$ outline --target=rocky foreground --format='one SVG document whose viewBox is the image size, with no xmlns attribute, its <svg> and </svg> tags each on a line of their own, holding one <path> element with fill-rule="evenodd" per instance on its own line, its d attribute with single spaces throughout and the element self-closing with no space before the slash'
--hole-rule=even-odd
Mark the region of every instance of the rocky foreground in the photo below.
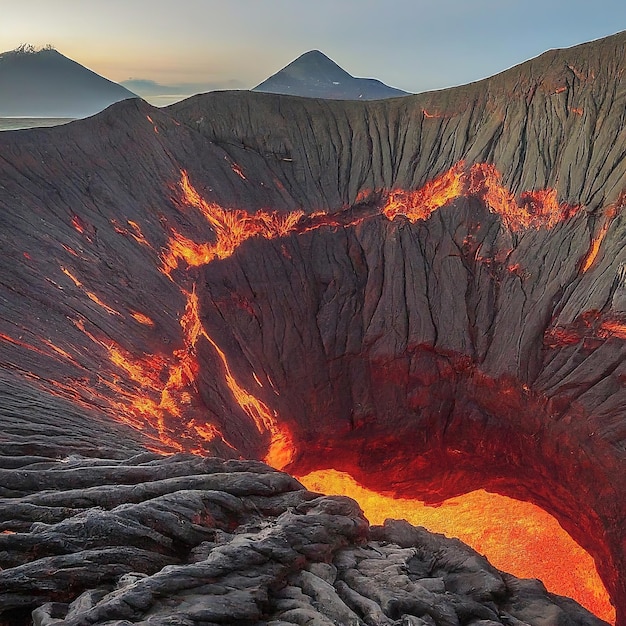
<svg viewBox="0 0 626 626">
<path fill-rule="evenodd" d="M 355 502 L 345 497 L 322 496 L 305 490 L 295 479 L 256 461 L 224 460 L 184 454 L 166 457 L 147 452 L 113 460 L 75 455 L 61 458 L 52 446 L 29 456 L 24 449 L 15 457 L 8 448 L 0 459 L 0 625 L 27 625 L 197 625 L 230 624 L 280 626 L 289 624 L 326 625 L 417 625 L 441 626 L 505 624 L 584 625 L 605 624 L 571 600 L 547 593 L 540 581 L 516 579 L 493 568 L 488 561 L 465 545 L 400 521 L 388 521 L 384 526 L 370 527 Z"/>
</svg>

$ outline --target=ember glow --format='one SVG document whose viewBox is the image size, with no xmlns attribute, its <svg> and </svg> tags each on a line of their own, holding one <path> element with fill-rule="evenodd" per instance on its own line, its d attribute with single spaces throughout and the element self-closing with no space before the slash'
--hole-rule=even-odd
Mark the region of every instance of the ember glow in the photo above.
<svg viewBox="0 0 626 626">
<path fill-rule="evenodd" d="M 581 207 L 565 204 L 560 204 L 557 199 L 556 190 L 550 189 L 523 192 L 518 200 L 502 183 L 501 175 L 493 164 L 479 163 L 468 169 L 464 162 L 460 161 L 448 171 L 429 182 L 416 191 L 397 190 L 389 192 L 387 202 L 381 212 L 392 221 L 398 214 L 403 215 L 413 222 L 428 219 L 433 212 L 449 204 L 460 197 L 476 197 L 483 201 L 490 210 L 499 215 L 506 227 L 515 232 L 528 229 L 553 228 L 556 224 L 573 216 Z"/>
<path fill-rule="evenodd" d="M 205 329 L 200 319 L 198 298 L 194 290 L 186 294 L 187 304 L 180 318 L 184 347 L 165 354 L 133 355 L 114 342 L 99 339 L 81 328 L 90 339 L 105 349 L 111 363 L 124 377 L 120 381 L 115 375 L 99 381 L 110 390 L 111 401 L 105 409 L 113 418 L 143 430 L 143 425 L 150 426 L 160 444 L 147 444 L 151 449 L 161 452 L 189 450 L 200 453 L 204 452 L 202 444 L 219 438 L 230 447 L 217 426 L 206 422 L 199 423 L 196 407 L 200 404 L 196 380 L 199 372 L 197 346 L 200 340 L 207 340 L 222 363 L 224 379 L 236 402 L 251 419 L 260 435 L 269 436 L 268 448 L 264 461 L 280 470 L 291 462 L 294 449 L 291 435 L 286 425 L 280 423 L 277 414 L 238 382 L 224 352 Z"/>
<path fill-rule="evenodd" d="M 426 505 L 418 500 L 403 499 L 382 495 L 361 486 L 347 474 L 333 470 L 320 470 L 298 478 L 309 490 L 326 494 L 347 495 L 357 501 L 371 524 L 382 524 L 386 518 L 404 519 L 415 525 L 421 525 L 431 531 L 458 538 L 486 556 L 495 567 L 522 578 L 540 578 L 551 592 L 572 597 L 602 619 L 615 624 L 615 612 L 591 556 L 571 539 L 552 516 L 533 504 L 482 491 L 476 491 L 447 500 L 435 507 Z"/>
<path fill-rule="evenodd" d="M 493 164 L 479 163 L 468 168 L 464 161 L 460 161 L 450 169 L 413 192 L 401 189 L 383 192 L 384 202 L 378 212 L 391 220 L 402 214 L 412 223 L 429 219 L 433 212 L 462 197 L 476 197 L 483 201 L 490 210 L 500 216 L 504 225 L 512 231 L 553 227 L 558 223 L 572 217 L 581 207 L 559 203 L 554 189 L 523 192 L 518 199 L 502 184 L 501 175 Z M 318 211 L 307 215 L 301 210 L 284 213 L 262 210 L 250 213 L 240 209 L 226 209 L 203 198 L 191 182 L 187 172 L 182 169 L 178 188 L 180 192 L 178 202 L 199 210 L 213 230 L 215 240 L 211 242 L 197 242 L 172 229 L 167 249 L 162 255 L 162 272 L 171 277 L 182 261 L 189 267 L 199 267 L 231 256 L 243 242 L 254 237 L 269 239 L 284 237 L 292 233 L 302 233 L 326 226 L 347 226 L 359 223 L 365 217 L 341 218 L 341 212 L 333 214 Z M 373 191 L 361 190 L 356 198 L 360 201 L 373 195 Z M 231 164 L 234 171 L 244 177 L 236 164 Z"/>
<path fill-rule="evenodd" d="M 428 219 L 433 212 L 464 195 L 466 185 L 465 164 L 460 162 L 440 176 L 427 183 L 421 188 L 415 191 L 407 191 L 403 190 L 391 191 L 382 212 L 388 219 L 393 220 L 398 214 L 402 214 L 412 222 Z"/>
<path fill-rule="evenodd" d="M 152 319 L 146 315 L 140 312 L 132 311 L 131 316 L 138 322 L 146 326 L 154 326 L 154 323 Z"/>
<path fill-rule="evenodd" d="M 190 182 L 187 172 L 182 170 L 179 186 L 182 192 L 182 202 L 199 210 L 214 230 L 215 243 L 196 243 L 173 230 L 168 247 L 162 258 L 162 271 L 170 277 L 173 270 L 177 268 L 181 259 L 190 267 L 206 265 L 216 259 L 223 259 L 231 256 L 242 243 L 250 238 L 259 236 L 268 239 L 282 237 L 294 231 L 299 220 L 304 214 L 301 210 L 285 214 L 261 210 L 251 214 L 239 209 L 227 210 L 215 203 L 207 202 L 197 191 Z"/>
<path fill-rule="evenodd" d="M 596 260 L 605 237 L 613 221 L 617 214 L 617 207 L 610 207 L 606 212 L 603 223 L 599 230 L 592 238 L 588 252 L 582 265 L 582 271 L 583 273 L 589 270 Z"/>
<path fill-rule="evenodd" d="M 270 442 L 267 454 L 264 460 L 271 466 L 281 469 L 290 463 L 293 453 L 293 445 L 290 434 L 286 426 L 279 424 L 276 413 L 272 411 L 261 401 L 239 384 L 233 374 L 225 353 L 208 334 L 203 326 L 199 316 L 199 303 L 195 291 L 187 295 L 188 299 L 187 309 L 181 321 L 187 339 L 186 343 L 194 349 L 198 339 L 202 337 L 207 340 L 216 352 L 223 364 L 225 380 L 237 403 L 247 415 L 251 418 L 260 434 L 270 433 Z"/>
<path fill-rule="evenodd" d="M 591 345 L 613 339 L 626 341 L 626 317 L 622 315 L 607 315 L 598 310 L 588 310 L 576 318 L 572 323 L 550 328 L 544 333 L 544 345 L 550 348 L 573 346 L 581 343 Z"/>
</svg>

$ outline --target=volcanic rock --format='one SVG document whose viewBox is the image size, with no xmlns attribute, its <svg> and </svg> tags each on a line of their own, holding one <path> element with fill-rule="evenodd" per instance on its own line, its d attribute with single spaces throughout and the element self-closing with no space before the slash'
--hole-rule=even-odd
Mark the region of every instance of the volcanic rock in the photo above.
<svg viewBox="0 0 626 626">
<path fill-rule="evenodd" d="M 362 78 L 355 78 L 317 49 L 303 54 L 278 72 L 271 76 L 252 90 L 254 91 L 315 98 L 346 100 L 374 100 L 404 96 L 407 92 L 388 86 L 376 79 Z"/>
<path fill-rule="evenodd" d="M 20 624 L 80 626 L 86 624 L 272 624 L 431 624 L 451 626 L 488 620 L 497 624 L 510 624 L 539 609 L 545 624 L 599 625 L 603 623 L 579 607 L 547 593 L 540 583 L 527 583 L 499 573 L 487 561 L 462 544 L 397 521 L 370 529 L 357 504 L 348 498 L 322 496 L 306 491 L 292 478 L 255 461 L 230 461 L 181 455 L 166 458 L 146 453 L 121 459 L 73 457 L 27 462 L 21 467 L 3 471 L 2 485 L 8 485 L 12 495 L 0 498 L 4 530 L 0 537 L 0 624 L 16 626 Z M 458 583 L 464 578 L 473 581 L 468 589 Z"/>
<path fill-rule="evenodd" d="M 592 556 L 617 608 L 617 624 L 626 620 L 626 484 L 623 479 L 626 450 L 626 314 L 624 197 L 626 170 L 624 126 L 626 34 L 547 54 L 487 80 L 450 90 L 376 102 L 324 101 L 248 92 L 207 94 L 161 110 L 134 99 L 117 104 L 96 117 L 56 128 L 0 135 L 0 333 L 2 370 L 10 386 L 0 397 L 8 471 L 70 444 L 75 429 L 81 456 L 113 458 L 144 450 L 264 459 L 297 475 L 327 467 L 346 471 L 371 489 L 436 502 L 480 487 L 534 502 L 552 514 Z M 414 612 L 417 599 L 377 587 L 372 592 L 356 573 L 331 584 L 348 609 L 371 620 Z M 168 540 L 152 534 L 149 543 L 128 553 L 151 576 L 176 552 Z M 427 591 L 471 589 L 473 579 L 423 571 Z M 52 553 L 66 542 L 54 530 L 41 544 L 56 565 L 86 569 L 68 552 Z M 18 498 L 40 480 L 26 470 L 3 494 Z M 103 552 L 98 562 L 112 578 L 123 573 L 111 552 Z M 459 603 L 465 621 L 497 619 Z M 243 603 L 251 615 L 265 600 L 251 591 Z M 16 544 L 13 560 L 34 549 L 32 538 Z M 546 609 L 543 620 L 560 620 L 557 609 Z M 76 527 L 66 523 L 63 529 L 75 543 Z M 535 599 L 537 587 L 523 587 L 522 594 Z M 454 619 L 443 607 L 435 620 Z M 477 575 L 492 590 L 500 583 Z M 73 489 L 88 488 L 77 476 Z M 28 576 L 43 580 L 31 566 Z"/>
<path fill-rule="evenodd" d="M 37 51 L 32 46 L 22 46 L 18 49 L 0 54 L 0 117 L 78 118 L 92 115 L 119 101 L 137 96 L 125 88 L 95 73 L 51 48 L 47 48 Z"/>
</svg>

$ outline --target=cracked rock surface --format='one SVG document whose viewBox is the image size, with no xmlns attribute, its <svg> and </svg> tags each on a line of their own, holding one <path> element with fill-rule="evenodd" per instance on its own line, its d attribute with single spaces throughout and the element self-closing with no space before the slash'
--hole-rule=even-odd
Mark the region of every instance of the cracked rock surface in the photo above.
<svg viewBox="0 0 626 626">
<path fill-rule="evenodd" d="M 256 461 L 223 460 L 182 454 L 164 458 L 148 452 L 124 458 L 112 459 L 81 457 L 25 459 L 22 465 L 2 470 L 2 477 L 0 557 L 0 625 L 9 626 L 163 625 L 208 626 L 219 624 L 274 626 L 290 624 L 364 626 L 390 625 L 445 626 L 502 624 L 520 626 L 524 624 L 598 626 L 604 623 L 570 600 L 549 594 L 539 581 L 517 579 L 493 568 L 486 559 L 459 542 L 397 520 L 370 529 L 357 504 L 348 498 L 321 496 L 306 490 L 293 478 Z"/>
</svg>

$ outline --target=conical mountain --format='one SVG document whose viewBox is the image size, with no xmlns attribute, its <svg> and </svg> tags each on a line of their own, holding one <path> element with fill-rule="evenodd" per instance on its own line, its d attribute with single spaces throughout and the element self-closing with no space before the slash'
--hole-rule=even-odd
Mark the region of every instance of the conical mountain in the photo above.
<svg viewBox="0 0 626 626">
<path fill-rule="evenodd" d="M 137 96 L 125 88 L 95 73 L 51 48 L 46 48 L 37 52 L 32 46 L 22 46 L 15 50 L 0 54 L 0 117 L 85 117 L 96 113 L 116 102 Z"/>
<path fill-rule="evenodd" d="M 367 78 L 355 78 L 317 49 L 303 54 L 278 72 L 270 77 L 253 89 L 253 91 L 329 99 L 354 100 L 374 100 L 401 96 L 406 94 L 406 92 L 386 85 L 379 80 Z"/>
</svg>

